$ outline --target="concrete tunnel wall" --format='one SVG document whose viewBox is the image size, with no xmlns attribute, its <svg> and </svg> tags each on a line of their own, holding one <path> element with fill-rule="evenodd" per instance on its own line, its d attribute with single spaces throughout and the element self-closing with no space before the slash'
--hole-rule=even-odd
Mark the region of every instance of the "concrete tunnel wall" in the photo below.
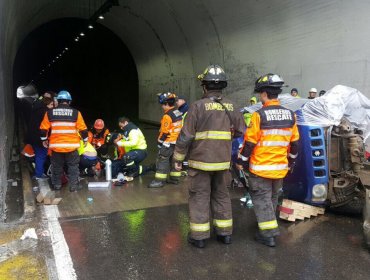
<svg viewBox="0 0 370 280">
<path fill-rule="evenodd" d="M 188 97 L 192 102 L 202 94 L 199 85 L 195 78 L 209 63 L 218 63 L 224 67 L 229 77 L 229 85 L 227 92 L 233 100 L 244 106 L 252 92 L 253 84 L 257 76 L 266 72 L 275 72 L 281 74 L 289 85 L 299 88 L 301 96 L 306 96 L 309 88 L 328 89 L 337 84 L 343 84 L 357 88 L 369 97 L 370 19 L 367 14 L 370 9 L 370 2 L 366 0 L 345 1 L 339 0 L 313 0 L 309 1 L 285 0 L 278 1 L 264 0 L 231 0 L 227 1 L 213 0 L 150 0 L 120 0 L 120 7 L 112 7 L 110 11 L 100 23 L 115 32 L 129 48 L 136 63 L 139 80 L 139 117 L 144 120 L 158 121 L 160 113 L 155 94 L 164 90 L 173 90 Z M 37 0 L 1 0 L 0 5 L 0 51 L 0 136 L 2 140 L 0 145 L 1 197 L 3 197 L 6 184 L 7 162 L 14 129 L 13 101 L 15 92 L 11 87 L 13 62 L 22 40 L 35 28 L 54 19 L 68 17 L 89 18 L 89 1 Z"/>
</svg>

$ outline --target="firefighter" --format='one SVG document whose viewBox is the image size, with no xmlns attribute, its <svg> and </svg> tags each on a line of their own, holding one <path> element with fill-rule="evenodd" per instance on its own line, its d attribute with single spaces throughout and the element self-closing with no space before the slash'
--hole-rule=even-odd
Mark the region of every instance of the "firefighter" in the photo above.
<svg viewBox="0 0 370 280">
<path fill-rule="evenodd" d="M 267 74 L 258 78 L 255 84 L 255 90 L 259 95 L 260 100 L 264 106 L 261 109 L 253 113 L 250 124 L 245 133 L 243 146 L 241 149 L 237 167 L 240 169 L 249 169 L 250 174 L 249 181 L 250 194 L 253 202 L 259 230 L 257 232 L 255 237 L 258 242 L 271 247 L 275 247 L 275 236 L 279 235 L 279 231 L 276 216 L 276 210 L 278 199 L 278 192 L 282 187 L 283 179 L 287 174 L 289 170 L 293 170 L 298 153 L 298 145 L 299 135 L 297 127 L 295 114 L 291 111 L 281 106 L 277 95 L 281 93 L 284 82 L 280 76 L 273 74 Z"/>
<path fill-rule="evenodd" d="M 88 131 L 82 116 L 80 112 L 70 106 L 72 99 L 70 93 L 67 91 L 63 90 L 58 93 L 57 99 L 58 101 L 58 107 L 52 109 L 45 113 L 43 120 L 40 125 L 41 137 L 44 147 L 48 147 L 51 151 L 52 176 L 51 179 L 54 190 L 61 190 L 61 178 L 63 174 L 63 169 L 65 164 L 67 165 L 69 181 L 69 189 L 72 193 L 78 189 L 79 161 L 79 155 L 77 150 L 80 146 L 80 139 L 84 140 L 84 145 L 86 145 L 88 140 Z"/>
<path fill-rule="evenodd" d="M 147 186 L 150 188 L 159 188 L 164 186 L 166 181 L 169 183 L 177 184 L 182 173 L 170 167 L 176 141 L 180 132 L 182 125 L 182 114 L 179 110 L 175 108 L 176 96 L 174 93 L 168 92 L 158 93 L 158 100 L 164 112 L 161 122 L 160 132 L 158 138 L 158 146 L 159 150 L 156 162 L 156 168 L 155 179 Z"/>
<path fill-rule="evenodd" d="M 110 133 L 108 128 L 105 127 L 105 122 L 101 119 L 96 119 L 93 127 L 88 133 L 88 140 L 96 150 L 98 152 L 99 156 L 107 153 L 107 147 L 105 143 L 105 140 L 106 136 Z"/>
<path fill-rule="evenodd" d="M 188 173 L 189 187 L 189 202 L 190 232 L 188 238 L 189 243 L 198 248 L 204 248 L 206 240 L 210 237 L 211 226 L 210 207 L 213 214 L 213 223 L 218 241 L 227 244 L 231 244 L 232 224 L 232 213 L 229 192 L 226 186 L 228 182 L 231 156 L 232 138 L 241 136 L 245 129 L 244 121 L 242 115 L 233 103 L 222 96 L 222 91 L 227 85 L 226 73 L 219 65 L 209 65 L 202 75 L 198 75 L 203 91 L 203 95 L 201 99 L 191 104 L 183 127 L 177 141 L 173 158 L 176 170 L 181 170 L 183 161 L 187 156 L 189 167 Z"/>
<path fill-rule="evenodd" d="M 119 159 L 113 161 L 112 166 L 112 176 L 113 178 L 117 177 L 118 173 L 124 171 L 124 169 L 128 176 L 135 177 L 143 173 L 143 166 L 139 164 L 147 157 L 147 145 L 145 137 L 141 131 L 136 125 L 131 122 L 129 118 L 125 117 L 120 117 L 118 120 L 118 124 L 121 130 L 122 130 L 122 134 L 118 134 L 114 142 L 119 148 L 124 148 L 124 155 Z"/>
</svg>

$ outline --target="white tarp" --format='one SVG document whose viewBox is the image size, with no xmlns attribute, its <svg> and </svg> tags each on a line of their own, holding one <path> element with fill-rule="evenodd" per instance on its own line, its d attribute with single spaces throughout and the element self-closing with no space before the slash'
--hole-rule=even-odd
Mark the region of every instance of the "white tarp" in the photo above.
<svg viewBox="0 0 370 280">
<path fill-rule="evenodd" d="M 364 131 L 364 135 L 365 141 L 370 135 L 370 100 L 359 91 L 358 90 L 347 86 L 337 85 L 326 92 L 323 96 L 312 99 L 308 99 L 292 97 L 290 94 L 281 94 L 279 98 L 281 105 L 294 111 L 301 109 L 301 114 L 297 114 L 297 123 L 300 125 L 308 125 L 324 127 L 335 125 L 339 125 L 342 118 L 345 117 L 350 121 L 353 126 Z M 261 103 L 248 107 L 243 108 L 243 111 L 253 112 L 262 107 Z"/>
</svg>

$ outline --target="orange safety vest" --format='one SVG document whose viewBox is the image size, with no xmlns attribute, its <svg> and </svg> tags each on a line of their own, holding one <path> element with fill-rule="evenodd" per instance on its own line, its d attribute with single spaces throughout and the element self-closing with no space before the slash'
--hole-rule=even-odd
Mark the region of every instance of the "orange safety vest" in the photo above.
<svg viewBox="0 0 370 280">
<path fill-rule="evenodd" d="M 295 114 L 291 111 L 281 106 L 278 100 L 270 100 L 264 104 L 263 108 L 253 113 L 250 124 L 246 132 L 244 139 L 244 143 L 249 142 L 255 145 L 250 157 L 250 161 L 249 168 L 250 172 L 264 178 L 277 179 L 284 178 L 288 171 L 288 150 L 291 142 L 298 141 L 299 137 Z"/>
<path fill-rule="evenodd" d="M 52 151 L 65 153 L 70 152 L 77 150 L 80 146 L 80 141 L 81 137 L 84 141 L 88 141 L 88 137 L 87 128 L 80 112 L 76 109 L 72 108 L 65 104 L 60 104 L 57 108 L 53 108 L 45 113 L 43 120 L 40 125 L 41 135 L 41 140 L 48 140 L 48 132 L 49 134 L 49 147 Z"/>
<path fill-rule="evenodd" d="M 182 114 L 183 113 L 173 107 L 166 111 L 161 120 L 161 124 L 160 131 L 158 138 L 158 142 L 163 143 L 171 144 L 175 144 L 181 130 L 182 126 Z"/>
<path fill-rule="evenodd" d="M 93 131 L 88 131 L 88 141 L 92 144 L 94 148 L 98 148 L 103 145 L 104 145 L 106 136 L 110 133 L 109 130 L 110 129 L 104 128 L 102 132 L 98 133 L 97 132 L 93 133 Z"/>
</svg>

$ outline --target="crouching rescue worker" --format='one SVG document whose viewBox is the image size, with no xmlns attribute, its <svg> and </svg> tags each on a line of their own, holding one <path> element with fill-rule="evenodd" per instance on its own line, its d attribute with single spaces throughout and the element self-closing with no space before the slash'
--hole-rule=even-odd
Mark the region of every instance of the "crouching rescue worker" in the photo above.
<svg viewBox="0 0 370 280">
<path fill-rule="evenodd" d="M 105 122 L 101 119 L 96 119 L 93 128 L 89 131 L 88 132 L 88 140 L 97 152 L 99 156 L 108 154 L 107 153 L 107 146 L 105 143 L 106 136 L 110 133 L 108 128 L 105 127 Z"/>
<path fill-rule="evenodd" d="M 80 173 L 80 175 L 86 175 L 91 177 L 95 175 L 95 168 L 94 168 L 98 162 L 97 152 L 95 149 L 89 142 L 85 144 L 81 139 L 80 143 L 80 147 L 78 149 L 78 153 L 80 157 L 79 167 Z"/>
<path fill-rule="evenodd" d="M 88 139 L 88 131 L 82 116 L 80 112 L 70 106 L 72 99 L 70 93 L 63 90 L 58 93 L 57 99 L 59 104 L 57 108 L 54 108 L 46 112 L 40 126 L 41 134 L 41 139 L 43 142 L 44 147 L 48 147 L 52 151 L 51 155 L 52 173 L 51 181 L 54 189 L 56 190 L 60 190 L 62 185 L 61 180 L 64 170 L 64 165 L 67 165 L 69 184 L 69 189 L 72 193 L 77 190 L 79 186 L 78 176 L 79 174 L 79 161 L 80 159 L 77 150 L 80 146 L 80 141 L 81 137 L 86 146 Z"/>
<path fill-rule="evenodd" d="M 158 146 L 159 150 L 156 162 L 156 168 L 155 179 L 147 186 L 150 188 L 159 188 L 164 186 L 166 182 L 176 184 L 178 184 L 181 172 L 175 170 L 173 165 L 171 168 L 171 162 L 176 141 L 181 130 L 182 124 L 182 112 L 175 108 L 176 99 L 176 95 L 170 92 L 158 93 L 158 100 L 161 105 L 164 114 L 161 121 L 160 133 L 158 137 Z"/>
<path fill-rule="evenodd" d="M 259 95 L 260 100 L 264 106 L 261 109 L 253 113 L 250 124 L 246 131 L 244 139 L 243 147 L 241 148 L 238 169 L 249 169 L 250 173 L 249 182 L 249 190 L 251 195 L 258 224 L 258 230 L 255 237 L 258 242 L 271 247 L 276 247 L 275 238 L 279 233 L 278 224 L 276 218 L 276 209 L 278 201 L 278 192 L 282 187 L 283 179 L 287 174 L 289 170 L 293 170 L 298 153 L 298 147 L 299 133 L 297 127 L 295 114 L 291 111 L 281 106 L 277 95 L 281 93 L 284 82 L 280 76 L 273 74 L 266 74 L 258 79 L 255 84 L 255 90 Z"/>
<path fill-rule="evenodd" d="M 118 120 L 118 124 L 122 131 L 120 134 L 118 134 L 114 142 L 119 148 L 123 147 L 125 152 L 121 159 L 113 160 L 112 167 L 112 177 L 116 178 L 119 172 L 125 172 L 127 176 L 135 177 L 141 174 L 145 171 L 140 163 L 147 157 L 147 145 L 146 140 L 141 130 L 126 117 L 120 117 Z"/>
<path fill-rule="evenodd" d="M 188 175 L 189 185 L 189 201 L 190 233 L 187 240 L 196 247 L 201 248 L 205 247 L 205 240 L 209 238 L 211 229 L 210 206 L 213 214 L 213 224 L 217 236 L 217 240 L 225 244 L 231 244 L 232 227 L 233 223 L 230 196 L 227 188 L 231 156 L 232 138 L 241 136 L 245 129 L 244 121 L 242 115 L 233 103 L 222 96 L 222 91 L 227 85 L 226 73 L 219 65 L 210 65 L 199 77 L 203 91 L 203 98 L 190 105 L 180 136 L 177 140 L 173 159 L 175 163 L 176 170 L 181 170 L 181 164 L 187 156 L 189 165 Z"/>
</svg>

